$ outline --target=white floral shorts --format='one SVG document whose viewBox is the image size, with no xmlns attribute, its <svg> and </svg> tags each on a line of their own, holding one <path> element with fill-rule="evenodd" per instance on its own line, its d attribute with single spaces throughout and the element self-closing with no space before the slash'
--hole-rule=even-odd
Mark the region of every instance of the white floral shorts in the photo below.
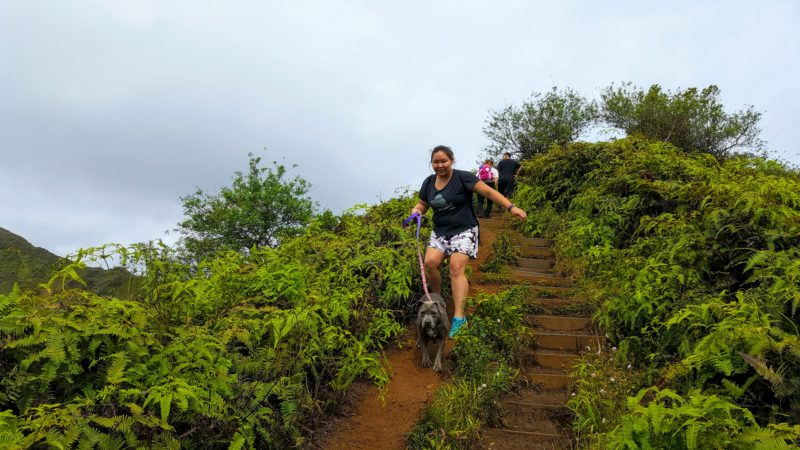
<svg viewBox="0 0 800 450">
<path fill-rule="evenodd" d="M 454 253 L 462 253 L 467 255 L 476 260 L 479 243 L 479 227 L 475 226 L 458 234 L 450 236 L 439 236 L 433 230 L 428 246 L 437 250 L 448 256 Z"/>
</svg>

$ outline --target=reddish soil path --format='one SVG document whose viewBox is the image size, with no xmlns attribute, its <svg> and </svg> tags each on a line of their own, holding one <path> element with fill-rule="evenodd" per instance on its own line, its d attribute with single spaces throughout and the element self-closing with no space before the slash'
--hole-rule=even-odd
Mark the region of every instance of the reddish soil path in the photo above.
<svg viewBox="0 0 800 450">
<path fill-rule="evenodd" d="M 402 340 L 402 349 L 388 351 L 387 358 L 391 367 L 391 380 L 388 385 L 384 404 L 378 398 L 379 392 L 375 386 L 365 386 L 354 403 L 352 415 L 333 424 L 332 431 L 320 448 L 341 450 L 372 449 L 406 449 L 406 437 L 420 417 L 421 411 L 431 400 L 434 393 L 447 379 L 447 363 L 442 375 L 421 366 L 421 353 L 415 346 L 415 332 L 412 324 Z M 497 219 L 481 220 L 481 240 L 478 260 L 471 261 L 472 273 L 471 279 L 478 279 L 479 273 L 478 267 L 487 257 L 497 230 L 503 227 L 504 221 Z M 476 283 L 470 283 L 470 296 L 487 290 L 485 286 L 480 286 Z M 452 341 L 448 341 L 445 350 L 447 357 L 452 347 Z M 452 303 L 448 298 L 448 311 L 452 316 Z"/>
<path fill-rule="evenodd" d="M 347 450 L 358 449 L 406 449 L 405 436 L 419 419 L 420 412 L 431 399 L 434 392 L 444 381 L 443 377 L 430 369 L 421 367 L 419 350 L 415 348 L 415 339 L 409 331 L 403 340 L 404 348 L 391 352 L 387 356 L 392 368 L 392 378 L 388 386 L 383 405 L 378 397 L 378 389 L 374 386 L 368 386 L 362 393 L 355 406 L 355 412 L 351 417 L 337 424 L 337 429 L 322 448 Z"/>
</svg>

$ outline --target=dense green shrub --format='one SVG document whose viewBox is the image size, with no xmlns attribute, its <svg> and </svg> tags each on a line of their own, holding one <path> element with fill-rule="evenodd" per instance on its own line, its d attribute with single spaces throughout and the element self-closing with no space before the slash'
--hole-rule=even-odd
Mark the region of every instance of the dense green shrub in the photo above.
<svg viewBox="0 0 800 450">
<path fill-rule="evenodd" d="M 753 423 L 740 422 L 745 415 L 730 416 L 744 428 L 771 425 L 780 434 L 778 423 L 797 424 L 800 420 L 800 351 L 797 325 L 800 321 L 800 267 L 797 257 L 800 246 L 800 174 L 795 170 L 759 157 L 741 156 L 720 161 L 705 153 L 688 153 L 664 143 L 628 138 L 609 143 L 577 144 L 554 149 L 527 162 L 515 202 L 533 214 L 522 231 L 541 231 L 553 239 L 562 259 L 585 280 L 584 287 L 595 290 L 590 296 L 603 298 L 596 318 L 624 359 L 639 365 L 651 382 L 675 392 L 688 404 L 715 395 L 752 415 Z M 627 415 L 605 428 L 608 433 L 618 433 Z M 580 428 L 586 417 L 577 418 L 579 434 L 590 430 Z M 688 447 L 689 435 L 675 434 Z M 542 226 L 550 219 L 557 225 Z"/>
<path fill-rule="evenodd" d="M 499 232 L 492 244 L 491 251 L 486 260 L 480 267 L 481 271 L 487 273 L 498 273 L 503 274 L 509 271 L 510 266 L 517 266 L 520 256 L 520 251 L 518 246 L 512 238 L 509 232 Z"/>
<path fill-rule="evenodd" d="M 368 208 L 355 209 L 335 218 L 329 214 L 316 217 L 298 238 L 286 238 L 279 247 L 252 248 L 249 252 L 223 251 L 187 266 L 171 247 L 145 243 L 127 248 L 112 245 L 80 252 L 76 260 L 56 273 L 41 291 L 12 291 L 0 297 L 0 448 L 94 447 L 105 448 L 283 448 L 306 445 L 309 429 L 342 398 L 344 392 L 357 378 L 367 378 L 382 386 L 389 380 L 379 351 L 403 329 L 396 316 L 422 288 L 411 281 L 419 279 L 413 235 L 398 225 L 415 200 L 408 196 Z M 102 297 L 65 283 L 79 278 L 77 270 L 91 259 L 100 259 L 115 256 L 141 280 L 135 300 Z"/>
</svg>

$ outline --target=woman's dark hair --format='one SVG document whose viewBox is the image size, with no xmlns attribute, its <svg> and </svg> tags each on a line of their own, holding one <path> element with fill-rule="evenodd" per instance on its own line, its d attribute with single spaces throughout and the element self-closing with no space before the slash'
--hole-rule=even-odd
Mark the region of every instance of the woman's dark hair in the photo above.
<svg viewBox="0 0 800 450">
<path fill-rule="evenodd" d="M 439 146 L 434 147 L 431 153 L 431 162 L 433 159 L 433 155 L 439 151 L 443 152 L 448 156 L 451 161 L 454 161 L 454 155 L 452 150 L 450 147 L 442 145 L 437 145 Z"/>
</svg>

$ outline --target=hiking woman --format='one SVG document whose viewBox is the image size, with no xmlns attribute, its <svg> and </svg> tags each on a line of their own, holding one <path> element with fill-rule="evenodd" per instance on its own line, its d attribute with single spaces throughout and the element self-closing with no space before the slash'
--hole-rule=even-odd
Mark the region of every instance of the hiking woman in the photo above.
<svg viewBox="0 0 800 450">
<path fill-rule="evenodd" d="M 440 266 L 446 257 L 449 257 L 449 268 L 454 309 L 454 314 L 450 330 L 451 339 L 466 322 L 465 309 L 465 302 L 468 289 L 468 281 L 464 272 L 468 261 L 477 257 L 479 237 L 479 226 L 473 207 L 472 194 L 475 192 L 509 211 L 523 221 L 527 216 L 523 210 L 515 206 L 505 197 L 480 180 L 470 172 L 453 169 L 454 155 L 449 147 L 441 145 L 433 148 L 430 160 L 434 173 L 426 178 L 422 184 L 419 195 L 419 201 L 411 210 L 412 216 L 416 214 L 423 215 L 430 205 L 433 209 L 433 229 L 425 256 L 424 263 L 430 286 L 430 292 L 441 293 L 441 279 Z"/>
</svg>

